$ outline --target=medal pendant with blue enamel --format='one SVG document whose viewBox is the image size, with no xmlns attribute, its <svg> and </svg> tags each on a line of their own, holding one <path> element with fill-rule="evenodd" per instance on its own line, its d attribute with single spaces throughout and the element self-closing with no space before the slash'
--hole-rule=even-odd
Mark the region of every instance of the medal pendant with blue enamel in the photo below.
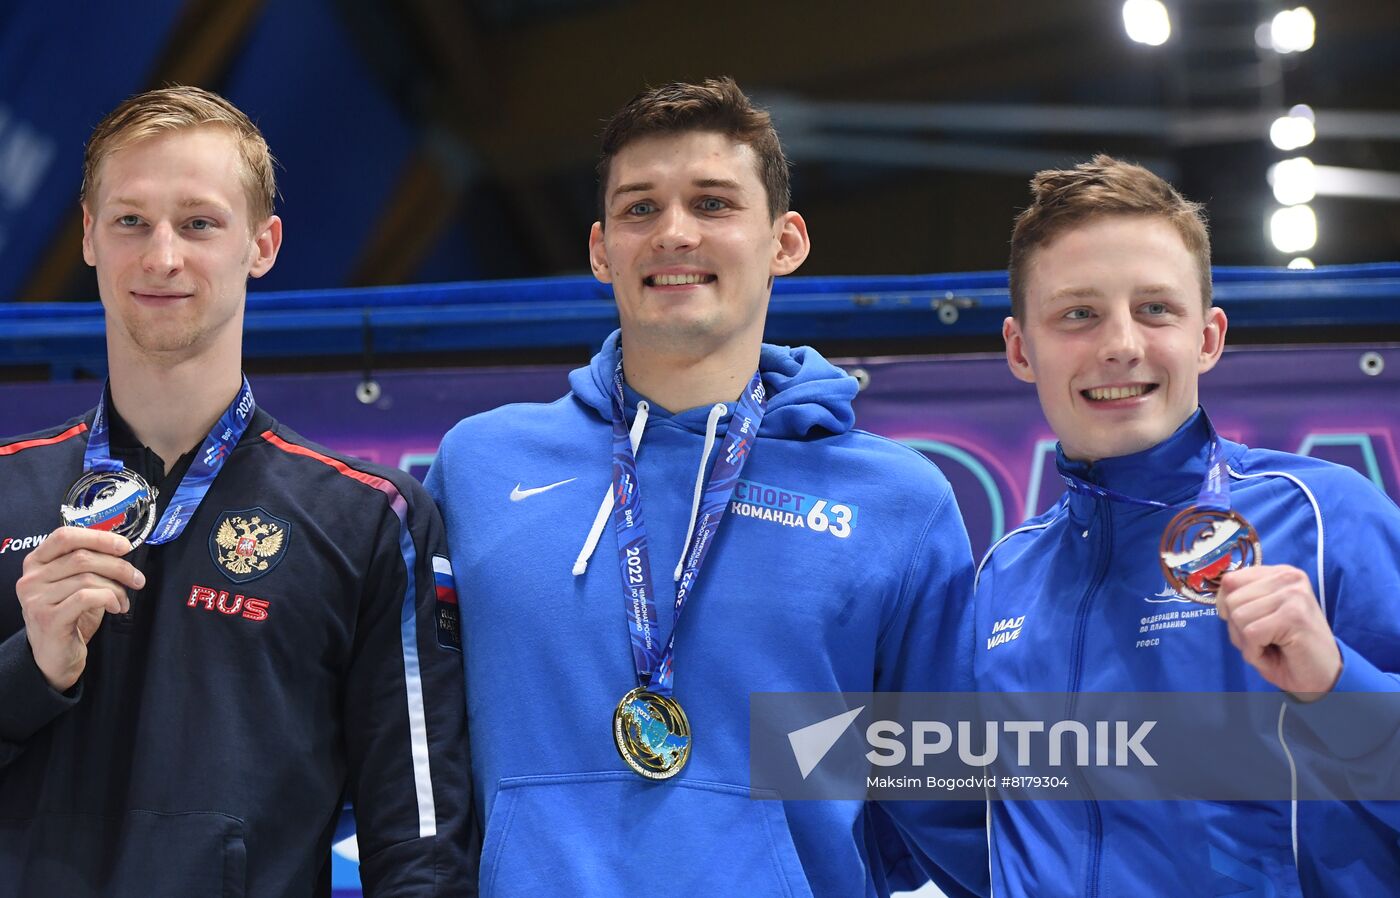
<svg viewBox="0 0 1400 898">
<path fill-rule="evenodd" d="M 684 766 L 689 757 L 692 738 L 689 722 L 681 706 L 672 698 L 647 691 L 645 687 L 638 687 L 627 693 L 620 701 L 615 711 L 613 724 L 615 743 L 620 755 L 632 770 L 647 779 L 662 780 L 675 776 Z"/>
<path fill-rule="evenodd" d="M 157 490 L 149 485 L 140 475 L 125 469 L 108 471 L 94 470 L 86 472 L 70 487 L 60 511 L 64 525 L 113 532 L 126 538 L 135 549 L 147 539 L 155 526 Z"/>
</svg>

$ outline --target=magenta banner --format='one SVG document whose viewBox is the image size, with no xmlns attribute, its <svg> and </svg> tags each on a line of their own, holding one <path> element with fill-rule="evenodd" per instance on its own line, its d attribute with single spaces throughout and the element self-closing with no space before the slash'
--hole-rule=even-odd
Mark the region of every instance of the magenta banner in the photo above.
<svg viewBox="0 0 1400 898">
<path fill-rule="evenodd" d="M 1054 439 L 1040 412 L 1033 387 L 1012 379 L 1000 355 L 916 359 L 842 360 L 846 370 L 864 369 L 870 381 L 856 401 L 857 426 L 903 441 L 929 456 L 953 482 L 976 554 L 1024 518 L 1053 502 L 1063 488 L 1053 469 Z M 1202 399 L 1223 435 L 1253 445 L 1321 457 L 1354 467 L 1395 498 L 1400 495 L 1400 462 L 1394 445 L 1400 432 L 1400 346 L 1244 348 L 1227 351 L 1217 368 L 1202 380 Z M 262 375 L 251 379 L 259 404 L 301 433 L 334 449 L 424 475 L 443 433 L 463 416 L 512 402 L 553 400 L 566 391 L 567 366 L 389 372 L 376 375 L 382 391 L 375 403 L 363 404 L 357 398 L 358 374 Z M 92 384 L 0 384 L 0 433 L 11 435 L 38 429 L 79 414 L 95 403 L 100 386 Z"/>
</svg>

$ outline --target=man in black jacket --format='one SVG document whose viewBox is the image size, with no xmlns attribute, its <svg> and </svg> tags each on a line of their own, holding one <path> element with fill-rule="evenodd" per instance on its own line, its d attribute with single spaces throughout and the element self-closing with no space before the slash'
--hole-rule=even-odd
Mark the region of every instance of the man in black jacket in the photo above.
<svg viewBox="0 0 1400 898">
<path fill-rule="evenodd" d="M 134 96 L 99 124 L 87 147 L 82 198 L 85 260 L 95 267 L 106 318 L 110 380 L 94 412 L 35 435 L 0 441 L 0 536 L 38 547 L 0 557 L 0 892 L 36 896 L 330 895 L 329 846 L 346 796 L 357 809 L 362 880 L 368 893 L 425 896 L 475 894 L 476 871 L 455 596 L 439 515 L 416 481 L 404 474 L 335 455 L 299 437 L 258 407 L 240 368 L 246 280 L 271 270 L 282 242 L 270 153 L 257 127 L 227 101 L 200 89 L 174 87 Z"/>
</svg>

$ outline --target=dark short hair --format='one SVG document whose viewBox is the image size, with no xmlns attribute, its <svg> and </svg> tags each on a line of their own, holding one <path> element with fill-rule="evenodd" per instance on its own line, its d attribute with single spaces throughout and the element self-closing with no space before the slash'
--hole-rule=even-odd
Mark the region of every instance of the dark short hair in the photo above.
<svg viewBox="0 0 1400 898">
<path fill-rule="evenodd" d="M 766 192 L 770 218 L 774 220 L 789 209 L 790 183 L 789 165 L 769 113 L 753 104 L 732 78 L 723 77 L 694 83 L 675 82 L 647 90 L 637 95 L 607 121 L 602 134 L 600 159 L 597 165 L 598 184 L 597 195 L 599 220 L 605 222 L 608 179 L 613 158 L 630 143 L 643 137 L 691 132 L 718 132 L 749 146 L 757 156 L 758 174 Z"/>
</svg>

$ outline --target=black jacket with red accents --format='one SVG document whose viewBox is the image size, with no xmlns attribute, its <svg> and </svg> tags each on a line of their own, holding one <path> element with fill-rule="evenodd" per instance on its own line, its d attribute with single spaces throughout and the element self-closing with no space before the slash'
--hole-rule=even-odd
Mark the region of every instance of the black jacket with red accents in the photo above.
<svg viewBox="0 0 1400 898">
<path fill-rule="evenodd" d="M 424 896 L 475 895 L 480 835 L 472 812 L 462 669 L 451 577 L 440 515 L 418 482 L 407 474 L 334 454 L 299 437 L 259 409 L 183 533 L 173 543 L 137 548 L 131 559 L 148 578 L 125 615 L 107 615 L 90 644 L 86 670 L 69 694 L 54 692 L 34 664 L 15 591 L 24 556 L 58 525 L 58 505 L 81 472 L 91 416 L 0 445 L 0 708 L 0 893 L 28 896 L 263 896 L 330 895 L 329 849 L 343 800 L 356 807 L 362 880 L 367 895 Z M 195 453 L 164 471 L 164 464 L 113 414 L 112 455 L 159 487 L 161 513 Z"/>
</svg>

